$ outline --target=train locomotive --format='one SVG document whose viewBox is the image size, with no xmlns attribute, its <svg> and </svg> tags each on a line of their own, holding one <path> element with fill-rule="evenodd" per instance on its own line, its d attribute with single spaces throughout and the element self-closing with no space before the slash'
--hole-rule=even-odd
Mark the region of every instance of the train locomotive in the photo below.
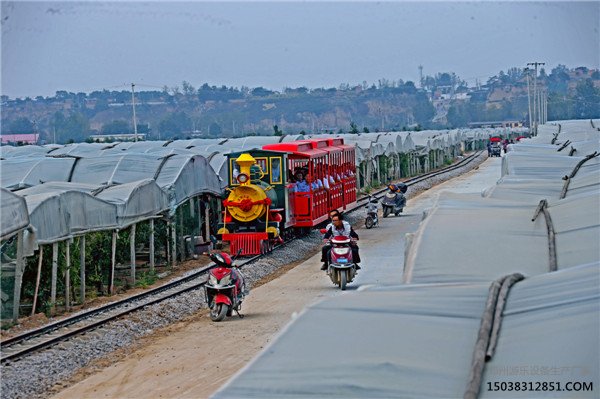
<svg viewBox="0 0 600 399">
<path fill-rule="evenodd" d="M 255 255 L 270 252 L 276 243 L 304 234 L 328 218 L 328 212 L 333 209 L 344 211 L 356 207 L 357 189 L 354 146 L 345 145 L 342 138 L 323 138 L 265 145 L 258 149 L 228 154 L 227 158 L 229 173 L 227 197 L 223 202 L 222 220 L 218 227 L 218 238 L 223 242 L 229 242 L 231 254 L 241 250 L 242 255 Z"/>
</svg>

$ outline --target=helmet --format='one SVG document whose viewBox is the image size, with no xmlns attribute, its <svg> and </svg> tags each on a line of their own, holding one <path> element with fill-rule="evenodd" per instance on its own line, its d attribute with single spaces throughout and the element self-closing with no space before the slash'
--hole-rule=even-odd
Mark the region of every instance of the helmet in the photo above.
<svg viewBox="0 0 600 399">
<path fill-rule="evenodd" d="M 213 256 L 211 256 L 212 260 L 219 266 L 224 267 L 231 267 L 232 265 L 232 261 L 230 255 L 224 252 L 220 252 L 222 253 L 213 254 Z"/>
<path fill-rule="evenodd" d="M 402 193 L 406 193 L 407 189 L 408 191 L 408 186 L 404 183 L 400 183 L 397 185 L 397 189 L 401 191 Z"/>
<path fill-rule="evenodd" d="M 397 187 L 395 184 L 390 184 L 389 183 L 388 188 L 391 190 L 389 191 L 396 192 L 398 188 Z"/>
</svg>

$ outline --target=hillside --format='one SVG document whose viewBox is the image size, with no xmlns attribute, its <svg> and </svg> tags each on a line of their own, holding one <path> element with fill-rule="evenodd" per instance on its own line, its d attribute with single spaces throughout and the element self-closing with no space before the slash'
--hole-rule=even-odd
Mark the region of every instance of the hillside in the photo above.
<svg viewBox="0 0 600 399">
<path fill-rule="evenodd" d="M 149 139 L 182 138 L 192 136 L 222 136 L 271 135 L 276 131 L 288 134 L 304 132 L 401 130 L 416 126 L 427 128 L 444 128 L 465 127 L 472 122 L 496 120 L 528 121 L 529 103 L 533 95 L 533 78 L 530 71 L 513 68 L 490 78 L 485 85 L 470 87 L 453 73 L 444 73 L 425 77 L 418 88 L 411 82 L 380 80 L 377 85 L 343 85 L 338 88 L 287 88 L 278 93 L 261 87 L 253 89 L 203 85 L 197 89 L 187 82 L 182 82 L 182 88 L 165 88 L 161 91 L 136 91 L 135 98 L 138 133 L 146 133 Z M 106 134 L 129 133 L 133 131 L 131 94 L 130 90 L 114 91 L 103 90 L 87 94 L 58 91 L 54 97 L 13 99 L 2 96 L 2 133 L 40 133 L 43 141 L 51 142 L 84 141 L 91 134 Z M 559 64 L 548 76 L 542 68 L 537 78 L 538 90 L 548 103 L 548 119 L 593 118 L 600 116 L 600 72 L 582 67 L 570 70 Z"/>
</svg>

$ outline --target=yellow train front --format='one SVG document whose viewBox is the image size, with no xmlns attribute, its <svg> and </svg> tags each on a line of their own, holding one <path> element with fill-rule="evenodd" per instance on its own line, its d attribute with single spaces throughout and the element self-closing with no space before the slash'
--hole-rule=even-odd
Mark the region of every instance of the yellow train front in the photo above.
<svg viewBox="0 0 600 399">
<path fill-rule="evenodd" d="M 314 139 L 287 143 L 269 144 L 260 149 L 228 154 L 229 181 L 227 198 L 223 202 L 224 209 L 222 221 L 219 225 L 218 238 L 224 242 L 229 242 L 231 254 L 237 254 L 240 249 L 243 255 L 253 255 L 270 252 L 276 243 L 307 232 L 313 227 L 326 220 L 330 209 L 347 210 L 356 206 L 356 184 L 354 154 L 354 148 L 343 144 L 343 139 Z M 293 178 L 298 170 L 302 170 L 306 177 L 309 188 L 300 190 Z"/>
<path fill-rule="evenodd" d="M 280 234 L 285 228 L 285 200 L 281 201 L 285 196 L 285 180 L 281 174 L 283 164 L 285 160 L 285 154 L 254 150 L 255 158 L 248 153 L 228 154 L 229 178 L 228 196 L 223 202 L 224 207 L 223 221 L 219 226 L 218 234 L 220 239 L 230 243 L 230 251 L 233 255 L 241 249 L 243 255 L 254 255 L 271 251 L 276 242 L 281 241 Z"/>
</svg>

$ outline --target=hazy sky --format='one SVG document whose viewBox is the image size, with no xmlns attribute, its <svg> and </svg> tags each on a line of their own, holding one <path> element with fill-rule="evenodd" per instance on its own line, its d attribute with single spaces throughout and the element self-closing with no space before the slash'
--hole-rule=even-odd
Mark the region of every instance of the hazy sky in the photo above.
<svg viewBox="0 0 600 399">
<path fill-rule="evenodd" d="M 280 90 L 286 87 L 336 87 L 342 84 L 376 83 L 379 78 L 419 81 L 418 65 L 423 65 L 423 73 L 454 72 L 471 84 L 514 66 L 525 67 L 527 62 L 545 62 L 548 72 L 558 64 L 598 68 L 600 61 L 600 2 L 405 2 L 399 1 L 377 2 L 294 2 L 288 1 L 266 2 L 49 2 L 1 1 L 2 25 L 1 92 L 9 97 L 52 96 L 58 90 L 90 92 L 103 89 L 128 90 L 133 81 L 140 91 L 180 85 L 184 79 L 197 88 L 200 84 L 258 87 Z"/>
</svg>

